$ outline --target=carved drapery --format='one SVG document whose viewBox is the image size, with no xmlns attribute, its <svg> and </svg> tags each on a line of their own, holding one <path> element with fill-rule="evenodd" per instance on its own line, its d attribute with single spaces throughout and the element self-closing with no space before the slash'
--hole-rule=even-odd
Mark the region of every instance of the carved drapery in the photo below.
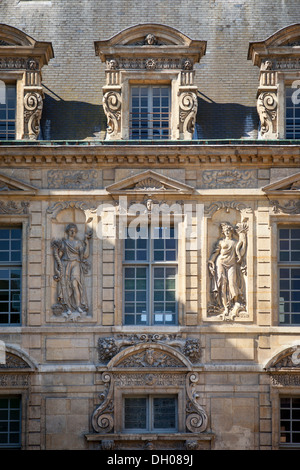
<svg viewBox="0 0 300 470">
<path fill-rule="evenodd" d="M 54 269 L 55 273 L 53 278 L 57 285 L 56 304 L 52 305 L 52 310 L 54 315 L 64 317 L 65 319 L 74 321 L 83 316 L 87 315 L 89 309 L 85 281 L 85 275 L 88 271 L 90 266 L 87 260 L 89 256 L 89 240 L 92 234 L 88 230 L 84 235 L 83 241 L 77 237 L 78 230 L 77 225 L 70 223 L 65 230 L 67 237 L 65 238 L 51 240 L 51 246 L 53 251 L 54 261 Z"/>
<path fill-rule="evenodd" d="M 248 223 L 244 221 L 233 226 L 229 223 L 225 222 L 220 224 L 222 237 L 216 243 L 208 262 L 208 268 L 211 280 L 210 291 L 210 296 L 211 300 L 208 306 L 208 315 L 215 315 L 224 320 L 233 320 L 237 317 L 243 317 L 248 316 L 246 302 L 246 285 L 247 267 L 246 260 Z"/>
</svg>

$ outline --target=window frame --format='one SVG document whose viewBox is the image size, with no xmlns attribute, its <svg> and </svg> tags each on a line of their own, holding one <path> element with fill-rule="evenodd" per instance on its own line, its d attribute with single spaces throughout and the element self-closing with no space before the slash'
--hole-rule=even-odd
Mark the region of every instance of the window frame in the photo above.
<svg viewBox="0 0 300 470">
<path fill-rule="evenodd" d="M 23 426 L 23 399 L 21 395 L 17 394 L 0 394 L 0 399 L 9 400 L 18 399 L 19 403 L 19 416 L 18 420 L 19 426 L 19 438 L 18 443 L 13 444 L 8 446 L 8 442 L 4 444 L 0 444 L 0 450 L 3 449 L 3 450 L 8 449 L 21 449 L 22 447 L 22 438 L 23 434 L 22 430 Z M 10 434 L 9 431 L 8 434 Z M 11 422 L 10 420 L 9 423 Z"/>
<path fill-rule="evenodd" d="M 178 398 L 177 394 L 158 394 L 148 394 L 124 395 L 122 398 L 123 405 L 122 410 L 122 424 L 123 432 L 128 433 L 178 433 Z M 170 398 L 174 399 L 175 417 L 175 428 L 154 428 L 155 413 L 154 402 L 154 398 Z M 130 398 L 131 399 L 146 398 L 146 428 L 126 428 L 126 417 L 125 415 L 126 411 L 125 400 Z"/>
<path fill-rule="evenodd" d="M 170 128 L 172 111 L 171 90 L 170 85 L 155 83 L 150 84 L 131 84 L 130 89 L 130 99 L 129 134 L 130 140 L 169 140 L 171 133 L 171 126 Z M 154 104 L 154 88 L 158 88 L 160 91 L 159 99 L 163 98 L 161 90 L 164 89 L 168 90 L 167 96 L 168 102 L 168 117 L 167 121 L 168 125 L 167 128 L 154 126 L 154 117 L 153 119 L 154 111 L 153 112 Z M 133 88 L 139 89 L 139 93 L 138 97 L 139 101 L 138 112 L 138 118 L 133 118 Z M 142 107 L 141 102 L 143 96 L 141 92 L 142 88 L 148 90 L 144 97 L 147 97 L 147 118 L 140 117 L 142 113 L 141 110 Z M 163 115 L 164 113 L 160 106 L 159 115 L 160 124 L 165 121 Z M 136 128 L 132 127 L 134 119 L 139 121 L 139 126 Z M 148 125 L 143 130 L 142 125 L 142 121 L 147 121 Z M 159 130 L 159 136 L 155 137 L 154 130 Z M 165 136 L 160 133 L 165 130 L 167 130 L 167 135 Z M 143 137 L 142 135 L 145 130 L 147 131 L 147 137 Z M 138 137 L 133 137 L 134 132 L 138 132 Z M 152 120 L 148 119 L 152 116 Z"/>
<path fill-rule="evenodd" d="M 20 298 L 19 302 L 20 304 L 20 309 L 18 313 L 19 317 L 19 322 L 13 323 L 10 321 L 11 317 L 10 307 L 7 313 L 8 318 L 9 322 L 5 323 L 0 322 L 0 327 L 16 327 L 21 326 L 22 322 L 22 309 L 23 301 L 22 297 L 23 291 L 23 258 L 24 254 L 23 249 L 23 227 L 21 224 L 9 225 L 4 225 L 0 224 L 0 230 L 8 230 L 10 231 L 16 229 L 20 229 L 21 233 L 20 238 L 20 246 L 21 244 L 20 253 L 20 261 L 6 261 L 0 262 L 0 270 L 5 269 L 11 270 L 16 269 L 20 270 L 20 294 L 19 292 Z M 11 290 L 9 286 L 8 293 L 10 297 Z M 10 300 L 8 302 L 10 306 L 12 301 Z M 11 241 L 11 237 L 9 237 L 8 241 Z M 6 312 L 1 312 L 1 315 L 5 313 Z"/>
<path fill-rule="evenodd" d="M 176 245 L 176 259 L 173 261 L 160 260 L 154 261 L 153 257 L 154 249 L 154 240 L 158 238 L 152 238 L 152 228 L 158 228 L 151 225 L 151 224 L 147 226 L 147 260 L 125 260 L 125 255 L 126 251 L 125 247 L 126 239 L 122 240 L 123 244 L 122 255 L 122 293 L 122 324 L 127 327 L 158 326 L 179 326 L 179 314 L 178 310 L 179 300 L 179 294 L 178 290 L 179 282 L 179 228 L 177 223 L 169 226 L 174 229 L 174 238 Z M 126 302 L 125 297 L 125 269 L 128 267 L 146 267 L 146 302 L 147 316 L 146 323 L 137 324 L 136 319 L 134 324 L 125 324 L 125 306 Z M 166 323 L 166 319 L 164 318 L 162 323 L 154 323 L 154 313 L 154 271 L 155 267 L 171 268 L 175 268 L 176 272 L 175 285 L 175 320 L 171 323 Z M 165 312 L 161 314 L 165 317 L 166 313 Z M 138 314 L 134 313 L 135 317 Z M 164 247 L 164 254 L 166 250 Z M 163 291 L 166 292 L 165 288 Z"/>
<path fill-rule="evenodd" d="M 277 288 L 278 296 L 277 294 L 278 302 L 278 322 L 279 326 L 295 327 L 300 326 L 300 311 L 295 313 L 299 315 L 299 323 L 292 323 L 291 321 L 288 323 L 284 323 L 280 321 L 280 316 L 283 314 L 285 317 L 285 313 L 280 311 L 281 306 L 280 301 L 280 279 L 281 281 L 280 273 L 280 269 L 286 268 L 289 269 L 296 268 L 300 269 L 300 261 L 280 261 L 280 241 L 282 241 L 280 238 L 280 230 L 283 229 L 289 230 L 296 229 L 300 230 L 300 224 L 280 224 L 280 222 L 277 226 L 277 254 L 278 252 L 277 259 Z M 291 319 L 292 313 L 293 312 L 289 311 L 291 312 L 287 312 L 287 313 Z M 292 288 L 290 287 L 288 292 L 290 293 L 292 292 Z M 292 254 L 291 250 L 288 251 Z M 289 302 L 291 303 L 291 299 Z"/>
</svg>

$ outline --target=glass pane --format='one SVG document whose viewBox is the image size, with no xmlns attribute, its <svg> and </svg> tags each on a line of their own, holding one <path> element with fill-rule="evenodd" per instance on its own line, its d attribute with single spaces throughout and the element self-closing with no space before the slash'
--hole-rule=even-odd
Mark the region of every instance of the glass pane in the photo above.
<svg viewBox="0 0 300 470">
<path fill-rule="evenodd" d="M 153 399 L 153 414 L 154 412 L 153 421 L 153 429 L 168 429 L 172 430 L 176 429 L 176 402 L 175 398 L 171 397 L 160 397 Z"/>
<path fill-rule="evenodd" d="M 147 430 L 147 397 L 141 397 L 139 398 L 125 398 L 125 414 L 124 419 L 125 429 L 140 430 Z"/>
</svg>

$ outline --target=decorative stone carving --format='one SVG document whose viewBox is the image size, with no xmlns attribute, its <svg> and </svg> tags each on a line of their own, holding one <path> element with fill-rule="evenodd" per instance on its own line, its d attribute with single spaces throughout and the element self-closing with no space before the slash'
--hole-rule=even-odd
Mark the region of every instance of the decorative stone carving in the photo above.
<svg viewBox="0 0 300 470">
<path fill-rule="evenodd" d="M 107 127 L 108 139 L 114 139 L 120 135 L 121 129 L 121 108 L 122 102 L 121 95 L 119 91 L 113 90 L 115 91 L 109 91 L 104 94 L 103 99 L 103 108 L 107 118 Z"/>
<path fill-rule="evenodd" d="M 156 67 L 156 60 L 152 58 L 148 58 L 150 59 L 147 59 L 145 65 L 146 69 L 150 70 L 154 70 Z"/>
<path fill-rule="evenodd" d="M 186 390 L 188 398 L 187 402 L 186 411 L 187 415 L 186 420 L 186 426 L 189 431 L 193 433 L 200 433 L 205 431 L 207 427 L 208 422 L 208 418 L 206 413 L 202 407 L 198 402 L 199 397 L 196 391 L 195 384 L 198 382 L 199 378 L 198 374 L 194 372 L 187 374 L 186 381 Z"/>
<path fill-rule="evenodd" d="M 54 219 L 56 217 L 58 213 L 65 209 L 71 208 L 78 209 L 84 211 L 88 211 L 89 209 L 92 213 L 92 211 L 96 211 L 96 208 L 92 207 L 91 206 L 91 205 L 85 202 L 81 201 L 59 201 L 61 202 L 56 202 L 51 206 L 47 208 L 47 214 L 51 214 Z"/>
<path fill-rule="evenodd" d="M 27 93 L 25 89 L 24 104 L 24 138 L 32 140 L 37 140 L 40 130 L 40 120 L 42 115 L 43 103 L 43 98 L 40 91 L 28 91 Z"/>
<path fill-rule="evenodd" d="M 98 179 L 98 172 L 95 170 L 81 170 L 77 171 L 67 170 L 64 171 L 60 170 L 49 170 L 48 173 L 48 187 L 52 189 L 54 188 L 77 189 L 94 189 L 99 186 Z"/>
<path fill-rule="evenodd" d="M 229 213 L 231 209 L 240 211 L 246 211 L 247 213 L 252 212 L 252 209 L 244 204 L 234 201 L 220 201 L 212 203 L 208 206 L 209 207 L 205 206 L 204 211 L 205 215 L 206 215 L 211 217 L 216 211 L 221 210 L 221 209 L 226 211 L 225 212 Z"/>
<path fill-rule="evenodd" d="M 155 36 L 154 35 L 154 34 L 149 33 L 145 38 L 145 44 L 148 45 L 155 45 L 157 44 L 157 40 Z"/>
<path fill-rule="evenodd" d="M 193 135 L 195 126 L 196 116 L 198 107 L 197 94 L 191 91 L 185 91 L 180 94 L 179 99 L 179 104 L 180 126 L 180 134 L 182 134 L 184 139 L 191 139 Z"/>
<path fill-rule="evenodd" d="M 150 347 L 144 351 L 139 352 L 130 355 L 126 357 L 118 367 L 127 368 L 127 367 L 152 368 L 162 368 L 171 367 L 178 368 L 183 367 L 183 363 L 176 358 L 177 357 L 172 356 L 165 352 L 155 350 Z"/>
<path fill-rule="evenodd" d="M 166 344 L 177 349 L 193 363 L 195 363 L 199 361 L 201 353 L 200 343 L 198 339 L 188 338 L 185 340 L 177 335 L 142 334 L 138 335 L 121 335 L 121 337 L 99 338 L 98 341 L 98 356 L 100 362 L 105 363 L 117 354 L 125 347 L 136 344 L 143 343 L 159 343 Z M 149 354 L 145 361 L 149 360 Z M 153 357 L 151 361 L 154 361 Z"/>
<path fill-rule="evenodd" d="M 257 181 L 256 170 L 204 170 L 202 173 L 202 187 L 206 189 L 225 188 L 242 188 L 257 187 Z"/>
<path fill-rule="evenodd" d="M 57 284 L 57 304 L 53 305 L 52 308 L 54 314 L 70 320 L 74 320 L 88 313 L 88 303 L 84 276 L 87 272 L 89 268 L 87 260 L 89 256 L 89 240 L 91 237 L 91 232 L 86 232 L 83 240 L 78 240 L 77 235 L 78 229 L 76 225 L 71 223 L 66 228 L 67 238 L 58 239 L 52 240 L 51 244 L 53 251 L 55 266 L 55 274 L 53 278 Z"/>
<path fill-rule="evenodd" d="M 114 382 L 112 374 L 104 373 L 102 376 L 102 380 L 105 385 L 105 390 L 100 396 L 101 402 L 95 411 L 92 416 L 92 425 L 93 429 L 97 432 L 104 432 L 108 433 L 112 431 L 114 426 L 114 418 L 113 414 L 114 410 L 113 400 Z"/>
<path fill-rule="evenodd" d="M 20 203 L 10 200 L 8 201 L 0 201 L 0 214 L 12 214 L 17 215 L 28 214 L 28 212 L 29 202 L 25 201 L 20 202 Z"/>
<path fill-rule="evenodd" d="M 106 372 L 102 374 L 102 378 L 105 388 L 100 397 L 101 402 L 92 415 L 92 426 L 95 432 L 100 432 L 111 433 L 115 426 L 114 405 L 114 389 L 129 385 L 134 386 L 155 386 L 157 391 L 158 387 L 165 387 L 170 385 L 169 381 L 163 381 L 164 373 L 160 374 L 152 373 L 150 379 L 150 374 L 126 374 L 122 374 L 123 379 L 120 381 L 120 374 Z M 199 397 L 196 391 L 196 385 L 199 380 L 199 374 L 192 371 L 187 374 L 174 374 L 175 381 L 171 383 L 172 386 L 178 386 L 185 385 L 186 393 L 186 414 L 185 425 L 188 431 L 192 433 L 199 433 L 204 432 L 207 428 L 208 422 L 208 418 L 204 409 L 198 402 Z M 156 380 L 156 375 L 161 376 L 160 381 Z M 183 380 L 180 383 L 179 379 Z"/>
<path fill-rule="evenodd" d="M 295 214 L 299 214 L 300 212 L 300 202 L 299 198 L 298 200 L 292 199 L 294 200 L 290 200 L 285 204 L 280 204 L 278 200 L 276 200 L 270 201 L 270 205 L 273 206 L 272 211 L 277 214 L 280 213 Z"/>
<path fill-rule="evenodd" d="M 246 273 L 246 262 L 247 236 L 248 226 L 246 222 L 239 223 L 234 227 L 229 223 L 222 223 L 220 225 L 223 238 L 219 239 L 212 253 L 208 262 L 208 267 L 211 279 L 211 302 L 208 307 L 208 313 L 212 315 L 218 315 L 224 320 L 233 320 L 238 316 L 247 316 L 246 305 L 245 279 Z M 234 236 L 239 236 L 237 240 Z"/>
<path fill-rule="evenodd" d="M 261 136 L 265 138 L 277 138 L 277 97 L 275 93 L 267 91 L 259 94 L 257 102 L 257 110 L 260 118 L 261 124 Z"/>
<path fill-rule="evenodd" d="M 270 361 L 266 367 L 267 370 L 272 369 L 300 369 L 300 346 L 298 345 L 289 348 L 283 351 Z"/>
<path fill-rule="evenodd" d="M 26 369 L 30 368 L 26 361 L 21 358 L 20 357 L 15 355 L 8 352 L 6 352 L 5 363 L 0 363 L 0 370 L 5 369 Z"/>
</svg>

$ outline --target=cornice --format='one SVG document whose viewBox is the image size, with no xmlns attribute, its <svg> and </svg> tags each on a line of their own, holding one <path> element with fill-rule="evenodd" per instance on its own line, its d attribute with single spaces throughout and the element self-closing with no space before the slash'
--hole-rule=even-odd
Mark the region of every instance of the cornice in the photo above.
<svg viewBox="0 0 300 470">
<path fill-rule="evenodd" d="M 288 145 L 283 143 L 275 144 L 238 143 L 210 144 L 197 143 L 179 144 L 168 143 L 160 144 L 140 144 L 124 142 L 107 144 L 102 142 L 84 141 L 76 143 L 59 142 L 27 144 L 0 145 L 0 166 L 36 166 L 40 164 L 46 167 L 71 165 L 83 165 L 98 164 L 102 167 L 122 166 L 129 165 L 133 167 L 149 166 L 153 165 L 185 167 L 194 165 L 203 167 L 207 166 L 217 168 L 228 167 L 228 164 L 249 167 L 268 167 L 272 166 L 285 167 L 300 167 L 300 147 L 298 143 Z"/>
</svg>

